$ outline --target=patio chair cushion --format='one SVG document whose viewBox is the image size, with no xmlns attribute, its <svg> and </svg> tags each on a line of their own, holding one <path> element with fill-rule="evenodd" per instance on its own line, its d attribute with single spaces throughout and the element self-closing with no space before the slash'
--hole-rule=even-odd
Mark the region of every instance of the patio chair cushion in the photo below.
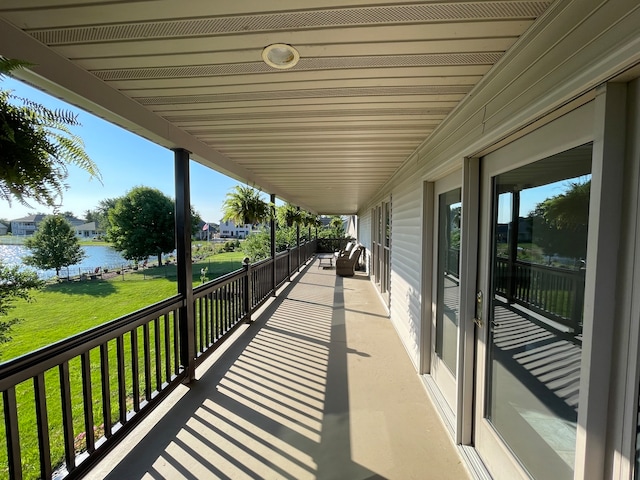
<svg viewBox="0 0 640 480">
<path fill-rule="evenodd" d="M 353 247 L 357 244 L 355 243 L 357 242 L 351 241 L 346 244 L 345 248 L 335 253 L 336 258 L 339 258 L 344 256 L 348 256 L 349 253 L 352 252 Z"/>
</svg>

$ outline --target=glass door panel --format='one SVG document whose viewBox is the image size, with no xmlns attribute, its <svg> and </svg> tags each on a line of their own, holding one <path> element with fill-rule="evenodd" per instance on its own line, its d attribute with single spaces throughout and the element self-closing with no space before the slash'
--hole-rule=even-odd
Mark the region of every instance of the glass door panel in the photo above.
<svg viewBox="0 0 640 480">
<path fill-rule="evenodd" d="M 582 325 L 588 222 L 592 144 L 587 144 L 493 177 L 493 190 L 489 325 L 489 339 L 485 417 L 525 470 L 535 479 L 573 479 L 582 343 Z"/>
<path fill-rule="evenodd" d="M 457 409 L 457 369 L 459 346 L 460 256 L 461 218 L 461 188 L 457 187 L 462 176 L 457 172 L 435 183 L 434 189 L 433 222 L 433 266 L 432 287 L 431 297 L 433 301 L 431 337 L 431 376 L 454 415 Z"/>
<path fill-rule="evenodd" d="M 458 343 L 459 306 L 460 219 L 461 207 L 461 189 L 457 189 L 439 195 L 438 234 L 437 289 L 436 296 L 437 300 L 436 317 L 435 353 L 449 370 L 455 379 L 456 374 Z"/>
</svg>

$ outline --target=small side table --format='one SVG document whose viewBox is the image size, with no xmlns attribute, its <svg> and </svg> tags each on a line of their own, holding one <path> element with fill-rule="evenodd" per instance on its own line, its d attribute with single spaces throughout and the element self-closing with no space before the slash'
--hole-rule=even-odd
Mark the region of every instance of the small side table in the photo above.
<svg viewBox="0 0 640 480">
<path fill-rule="evenodd" d="M 333 266 L 334 254 L 330 253 L 321 253 L 316 255 L 319 260 L 318 267 L 319 268 L 324 265 L 324 268 L 327 268 L 326 264 L 328 261 L 328 268 L 333 268 Z"/>
</svg>

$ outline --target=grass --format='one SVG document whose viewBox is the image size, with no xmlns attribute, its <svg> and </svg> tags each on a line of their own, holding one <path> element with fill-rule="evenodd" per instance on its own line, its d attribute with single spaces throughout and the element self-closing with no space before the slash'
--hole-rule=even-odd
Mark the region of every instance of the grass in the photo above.
<svg viewBox="0 0 640 480">
<path fill-rule="evenodd" d="M 169 297 L 177 293 L 176 266 L 169 265 L 129 273 L 106 280 L 91 280 L 53 284 L 34 294 L 35 302 L 17 302 L 11 316 L 25 319 L 12 330 L 13 340 L 2 347 L 2 362 L 17 357 Z M 39 465 L 36 420 L 32 381 L 26 381 L 16 387 L 21 448 L 24 478 L 39 478 Z M 52 464 L 57 465 L 62 461 L 64 450 L 58 368 L 45 372 Z M 73 411 L 74 434 L 78 450 L 84 449 L 84 426 L 80 358 L 74 358 L 69 364 Z M 209 280 L 241 267 L 242 252 L 234 252 L 216 255 L 193 264 L 193 286 L 200 285 L 200 269 L 207 266 Z M 90 351 L 94 422 L 98 427 L 97 437 L 101 436 L 100 426 L 102 422 L 101 381 L 99 366 L 99 348 Z M 108 343 L 109 356 L 111 417 L 115 422 L 118 417 L 116 342 L 112 341 Z M 143 344 L 143 329 L 138 327 L 136 334 L 125 334 L 124 348 L 127 367 L 131 364 L 131 335 L 137 335 L 141 398 L 144 399 Z M 133 395 L 133 379 L 131 370 L 126 370 L 127 411 L 132 410 Z M 0 478 L 8 478 L 6 450 L 0 448 Z M 0 442 L 5 445 L 4 412 L 0 410 Z M 160 345 L 164 345 L 163 318 L 159 323 Z M 155 345 L 151 340 L 151 359 L 155 358 Z M 151 378 L 155 378 L 156 365 L 153 361 Z M 150 330 L 152 340 L 155 326 L 152 322 Z"/>
<path fill-rule="evenodd" d="M 0 361 L 5 361 L 30 352 L 162 300 L 177 294 L 176 265 L 165 266 L 136 271 L 105 280 L 100 279 L 77 282 L 67 282 L 49 285 L 39 292 L 34 292 L 34 302 L 19 301 L 10 313 L 11 317 L 24 319 L 14 327 L 11 333 L 12 339 L 8 344 L 0 346 Z M 201 284 L 200 268 L 208 267 L 208 278 L 212 279 L 241 268 L 243 252 L 231 252 L 216 255 L 193 264 L 193 285 Z"/>
</svg>

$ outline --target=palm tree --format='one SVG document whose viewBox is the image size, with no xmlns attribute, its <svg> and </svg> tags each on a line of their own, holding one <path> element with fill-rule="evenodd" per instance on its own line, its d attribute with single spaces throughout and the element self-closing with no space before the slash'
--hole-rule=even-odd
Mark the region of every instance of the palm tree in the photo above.
<svg viewBox="0 0 640 480">
<path fill-rule="evenodd" d="M 279 224 L 283 226 L 291 227 L 295 225 L 301 224 L 302 220 L 302 212 L 295 206 L 289 203 L 287 203 L 277 208 L 277 215 Z"/>
<path fill-rule="evenodd" d="M 332 228 L 337 229 L 342 227 L 343 225 L 343 221 L 341 217 L 337 216 L 332 216 L 329 224 Z"/>
<path fill-rule="evenodd" d="M 222 206 L 223 214 L 223 220 L 232 220 L 236 225 L 249 224 L 257 224 L 267 220 L 271 217 L 272 212 L 269 204 L 261 198 L 260 191 L 248 186 L 236 185 L 231 192 L 228 192 Z"/>
<path fill-rule="evenodd" d="M 51 110 L 35 102 L 15 96 L 9 91 L 0 89 L 0 150 L 2 157 L 0 164 L 0 199 L 10 202 L 14 198 L 28 207 L 27 199 L 32 199 L 41 204 L 54 207 L 60 203 L 63 191 L 67 188 L 65 181 L 68 175 L 67 164 L 73 164 L 88 172 L 90 176 L 100 179 L 100 174 L 96 165 L 85 152 L 82 140 L 70 131 L 69 127 L 80 126 L 76 115 L 64 110 Z M 0 56 L 0 79 L 14 70 L 31 65 L 25 62 Z"/>
<path fill-rule="evenodd" d="M 335 235 L 335 237 L 339 238 L 343 237 L 344 233 L 344 224 L 343 219 L 339 216 L 332 216 L 329 225 L 333 231 L 333 235 Z"/>
</svg>

